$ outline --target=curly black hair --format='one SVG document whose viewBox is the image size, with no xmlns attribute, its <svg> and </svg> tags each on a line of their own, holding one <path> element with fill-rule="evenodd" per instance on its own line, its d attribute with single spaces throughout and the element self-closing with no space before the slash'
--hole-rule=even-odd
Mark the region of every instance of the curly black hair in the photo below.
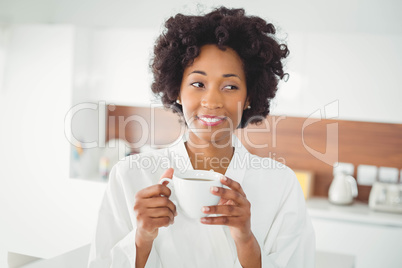
<svg viewBox="0 0 402 268">
<path fill-rule="evenodd" d="M 279 80 L 287 76 L 283 69 L 282 60 L 288 56 L 289 51 L 286 45 L 279 43 L 275 37 L 276 29 L 272 24 L 259 17 L 253 16 L 246 16 L 244 9 L 231 9 L 220 7 L 203 16 L 188 16 L 181 14 L 169 18 L 165 24 L 166 29 L 156 41 L 154 49 L 154 56 L 151 62 L 151 66 L 154 78 L 152 85 L 152 92 L 160 97 L 164 106 L 183 115 L 182 106 L 176 102 L 179 95 L 183 73 L 185 68 L 193 63 L 194 59 L 199 55 L 202 46 L 208 44 L 215 44 L 224 51 L 227 46 L 236 51 L 243 63 L 246 77 L 247 94 L 252 108 L 244 110 L 241 121 L 238 128 L 245 128 L 248 123 L 255 124 L 261 123 L 264 118 L 270 113 L 270 100 L 275 97 Z"/>
</svg>

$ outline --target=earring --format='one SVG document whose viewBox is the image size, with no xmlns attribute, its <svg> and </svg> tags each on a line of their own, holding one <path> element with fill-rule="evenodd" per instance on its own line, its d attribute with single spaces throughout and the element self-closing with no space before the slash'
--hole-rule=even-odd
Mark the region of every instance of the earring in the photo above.
<svg viewBox="0 0 402 268">
<path fill-rule="evenodd" d="M 181 105 L 181 103 L 179 99 L 177 99 L 176 102 L 177 104 Z"/>
<path fill-rule="evenodd" d="M 252 106 L 248 105 L 247 109 L 251 109 L 251 107 Z"/>
</svg>

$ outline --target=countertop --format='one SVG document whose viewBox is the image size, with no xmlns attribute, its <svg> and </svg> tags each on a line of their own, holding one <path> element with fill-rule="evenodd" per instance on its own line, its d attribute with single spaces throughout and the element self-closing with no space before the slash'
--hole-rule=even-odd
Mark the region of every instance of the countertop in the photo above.
<svg viewBox="0 0 402 268">
<path fill-rule="evenodd" d="M 357 201 L 350 205 L 335 205 L 329 202 L 327 198 L 319 197 L 314 197 L 307 200 L 306 203 L 310 216 L 314 218 L 321 218 L 335 220 L 345 221 L 368 224 L 396 227 L 402 227 L 402 214 L 381 212 L 371 210 L 367 204 Z"/>
<path fill-rule="evenodd" d="M 84 246 L 64 254 L 48 260 L 41 260 L 35 261 L 23 267 L 27 268 L 45 268 L 64 267 L 68 267 L 83 268 L 87 267 L 88 258 L 90 249 L 90 245 L 86 245 Z M 355 260 L 354 256 L 347 255 L 327 252 L 316 251 L 316 268 L 353 268 L 355 265 Z"/>
</svg>

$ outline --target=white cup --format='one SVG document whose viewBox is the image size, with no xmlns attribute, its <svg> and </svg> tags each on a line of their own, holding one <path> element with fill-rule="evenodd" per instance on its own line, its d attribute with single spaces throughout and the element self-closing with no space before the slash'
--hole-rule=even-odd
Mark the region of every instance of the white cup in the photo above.
<svg viewBox="0 0 402 268">
<path fill-rule="evenodd" d="M 212 186 L 222 187 L 220 179 L 223 175 L 217 172 L 202 170 L 188 170 L 183 173 L 173 174 L 173 179 L 168 178 L 164 178 L 158 183 L 162 184 L 165 180 L 169 182 L 177 198 L 178 204 L 180 208 L 189 218 L 198 219 L 202 217 L 209 216 L 201 211 L 203 206 L 213 206 L 219 204 L 220 197 L 212 194 L 210 190 Z"/>
</svg>

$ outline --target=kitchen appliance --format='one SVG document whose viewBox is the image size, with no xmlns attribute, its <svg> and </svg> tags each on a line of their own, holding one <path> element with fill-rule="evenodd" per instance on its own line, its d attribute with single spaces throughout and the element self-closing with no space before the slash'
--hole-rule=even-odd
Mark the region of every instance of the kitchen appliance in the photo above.
<svg viewBox="0 0 402 268">
<path fill-rule="evenodd" d="M 372 187 L 369 198 L 369 207 L 374 210 L 379 211 L 399 213 L 402 213 L 402 184 L 391 183 L 379 182 L 375 182 Z"/>
<path fill-rule="evenodd" d="M 346 174 L 342 172 L 337 172 L 335 175 L 333 180 L 330 186 L 329 191 L 328 197 L 330 202 L 337 205 L 347 205 L 352 203 L 355 197 L 357 197 L 358 192 L 356 180 L 350 175 Z"/>
</svg>

